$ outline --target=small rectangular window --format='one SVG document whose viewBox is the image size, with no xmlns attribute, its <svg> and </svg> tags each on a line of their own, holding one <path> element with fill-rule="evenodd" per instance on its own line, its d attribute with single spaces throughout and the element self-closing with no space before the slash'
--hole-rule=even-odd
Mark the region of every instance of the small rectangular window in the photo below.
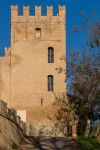
<svg viewBox="0 0 100 150">
<path fill-rule="evenodd" d="M 49 47 L 48 50 L 48 63 L 54 63 L 54 48 L 53 47 Z"/>
<path fill-rule="evenodd" d="M 53 77 L 54 76 L 50 75 L 48 77 L 48 91 L 53 91 Z"/>
<path fill-rule="evenodd" d="M 41 29 L 40 28 L 36 28 L 35 33 L 37 38 L 40 38 L 41 36 Z"/>
</svg>

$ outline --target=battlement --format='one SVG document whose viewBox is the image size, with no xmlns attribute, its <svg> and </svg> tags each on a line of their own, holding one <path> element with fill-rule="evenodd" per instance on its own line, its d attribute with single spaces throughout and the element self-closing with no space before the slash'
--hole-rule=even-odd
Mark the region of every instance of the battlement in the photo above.
<svg viewBox="0 0 100 150">
<path fill-rule="evenodd" d="M 11 6 L 11 15 L 18 16 L 18 6 L 16 4 L 15 6 Z"/>
<path fill-rule="evenodd" d="M 66 7 L 64 6 L 58 6 L 58 11 L 57 15 L 54 15 L 53 12 L 53 6 L 47 6 L 46 11 L 47 9 L 47 14 L 44 16 L 65 16 L 66 12 Z M 18 12 L 19 9 L 17 5 L 13 6 L 12 4 L 11 9 L 11 15 L 14 16 L 20 16 Z M 35 16 L 42 16 L 42 6 L 35 6 Z M 23 16 L 30 16 L 30 7 L 29 6 L 25 7 L 27 6 L 23 6 Z"/>
<path fill-rule="evenodd" d="M 23 6 L 23 15 L 25 16 L 29 16 L 30 12 L 30 7 L 28 5 L 27 7 Z"/>
</svg>

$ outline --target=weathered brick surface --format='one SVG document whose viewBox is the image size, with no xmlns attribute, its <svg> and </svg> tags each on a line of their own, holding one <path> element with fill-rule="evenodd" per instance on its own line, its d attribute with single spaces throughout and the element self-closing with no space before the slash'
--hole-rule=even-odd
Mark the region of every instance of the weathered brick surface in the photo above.
<svg viewBox="0 0 100 150">
<path fill-rule="evenodd" d="M 54 96 L 53 92 L 48 92 L 47 87 L 47 75 L 54 75 L 54 92 L 57 93 L 66 92 L 65 73 L 58 74 L 55 68 L 60 66 L 66 69 L 66 64 L 64 60 L 59 59 L 66 54 L 66 32 L 65 25 L 66 21 L 65 12 L 65 7 L 59 7 L 58 15 L 53 17 L 52 12 L 53 7 L 48 7 L 47 16 L 41 16 L 41 7 L 35 7 L 35 16 L 29 16 L 29 8 L 24 6 L 24 12 L 23 16 L 18 16 L 18 7 L 12 6 L 11 11 L 11 46 L 9 49 L 5 49 L 5 57 L 0 58 L 1 66 L 0 70 L 1 72 L 1 84 L 2 89 L 0 94 L 1 98 L 7 102 L 9 106 L 14 108 L 18 110 L 26 110 L 27 114 L 27 122 L 36 121 L 43 122 L 48 121 L 47 116 L 51 115 L 54 109 L 52 106 L 54 100 Z M 55 57 L 54 59 L 54 63 L 50 64 L 48 62 L 48 47 L 54 47 L 54 53 Z M 41 37 L 36 39 L 35 32 L 35 28 L 41 28 Z M 41 106 L 41 97 L 43 100 L 43 106 Z"/>
</svg>

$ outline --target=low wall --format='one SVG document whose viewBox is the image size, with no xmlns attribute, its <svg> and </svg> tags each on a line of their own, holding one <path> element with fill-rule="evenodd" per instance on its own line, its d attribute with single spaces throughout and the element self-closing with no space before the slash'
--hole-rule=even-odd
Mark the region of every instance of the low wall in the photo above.
<svg viewBox="0 0 100 150">
<path fill-rule="evenodd" d="M 20 143 L 26 132 L 26 124 L 21 120 L 20 116 L 17 116 L 17 114 L 15 110 L 7 108 L 7 104 L 4 101 L 0 100 L 0 150 L 10 150 L 8 149 L 14 145 L 18 145 Z"/>
</svg>

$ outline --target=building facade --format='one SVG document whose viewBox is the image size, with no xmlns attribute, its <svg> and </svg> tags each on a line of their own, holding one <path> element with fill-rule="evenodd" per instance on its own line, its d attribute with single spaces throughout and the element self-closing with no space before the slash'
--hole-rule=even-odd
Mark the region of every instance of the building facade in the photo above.
<svg viewBox="0 0 100 150">
<path fill-rule="evenodd" d="M 66 54 L 66 11 L 65 7 L 59 6 L 58 10 L 58 14 L 54 16 L 53 13 L 53 7 L 47 7 L 47 16 L 42 16 L 41 12 L 42 8 L 35 5 L 35 16 L 30 15 L 30 7 L 23 7 L 23 15 L 18 15 L 18 6 L 12 6 L 11 9 L 11 48 L 5 48 L 5 56 L 0 58 L 0 97 L 7 102 L 10 107 L 16 109 L 21 116 L 24 121 L 29 122 L 48 122 L 48 117 L 54 112 L 52 104 L 54 101 L 54 93 L 61 93 L 66 92 L 65 73 L 58 73 L 56 69 L 57 67 L 61 67 L 66 70 L 66 62 L 62 59 Z"/>
</svg>

